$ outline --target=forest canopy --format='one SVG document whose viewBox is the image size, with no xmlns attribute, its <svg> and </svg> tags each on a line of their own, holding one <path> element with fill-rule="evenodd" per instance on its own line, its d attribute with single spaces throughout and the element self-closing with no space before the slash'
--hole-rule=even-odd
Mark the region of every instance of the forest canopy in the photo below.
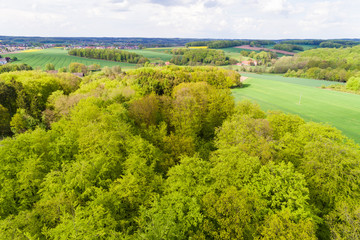
<svg viewBox="0 0 360 240">
<path fill-rule="evenodd" d="M 98 71 L 80 79 L 69 73 L 51 74 L 31 71 L 6 73 L 0 75 L 0 96 L 0 111 L 7 111 L 12 122 L 16 114 L 26 114 L 38 120 L 33 128 L 26 128 L 0 141 L 0 239 L 267 239 L 356 239 L 360 237 L 359 225 L 360 197 L 360 147 L 331 126 L 305 121 L 298 116 L 275 111 L 263 112 L 257 104 L 247 101 L 235 103 L 229 88 L 240 84 L 238 72 L 211 67 L 167 67 L 142 68 L 128 72 Z"/>
<path fill-rule="evenodd" d="M 214 65 L 218 66 L 232 64 L 236 63 L 236 60 L 232 59 L 231 59 L 225 55 L 224 51 L 220 50 L 208 49 L 194 49 L 178 48 L 174 48 L 176 49 L 172 49 L 171 53 L 174 55 L 170 62 L 176 65 L 210 65 Z"/>
<path fill-rule="evenodd" d="M 271 40 L 215 40 L 211 41 L 197 41 L 186 43 L 185 47 L 203 46 L 207 46 L 208 48 L 215 49 L 232 47 L 237 46 L 246 45 L 255 46 L 259 46 L 275 44 L 275 42 Z"/>
<path fill-rule="evenodd" d="M 325 48 L 323 49 L 313 49 L 302 52 L 293 57 L 281 57 L 274 65 L 274 73 L 286 73 L 285 76 L 294 77 L 301 77 L 346 82 L 350 77 L 357 76 L 360 70 L 360 46 L 353 47 L 336 49 Z"/>
<path fill-rule="evenodd" d="M 144 64 L 144 63 L 149 61 L 148 59 L 138 54 L 126 51 L 114 49 L 72 49 L 68 51 L 69 55 L 88 58 L 97 59 L 107 60 L 119 62 L 123 62 L 140 64 Z"/>
</svg>

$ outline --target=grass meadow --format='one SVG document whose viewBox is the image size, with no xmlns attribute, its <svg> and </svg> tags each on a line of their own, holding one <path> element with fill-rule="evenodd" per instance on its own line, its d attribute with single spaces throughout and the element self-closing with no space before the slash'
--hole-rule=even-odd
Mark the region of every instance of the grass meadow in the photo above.
<svg viewBox="0 0 360 240">
<path fill-rule="evenodd" d="M 223 48 L 219 50 L 223 50 L 225 52 L 226 56 L 230 57 L 239 61 L 245 60 L 249 59 L 246 57 L 244 57 L 240 55 L 240 52 L 243 51 L 253 52 L 253 50 L 244 49 L 232 47 L 228 47 L 230 48 Z M 278 57 L 280 57 L 284 56 L 283 54 L 277 53 Z M 262 51 L 254 51 L 254 52 L 258 53 Z"/>
<path fill-rule="evenodd" d="M 166 50 L 161 51 L 157 51 L 154 49 L 145 49 L 141 50 L 125 50 L 131 52 L 141 55 L 142 55 L 150 60 L 150 62 L 156 62 L 160 61 L 160 60 L 165 62 L 170 60 L 172 57 L 172 55 L 164 52 Z M 171 50 L 171 48 L 167 48 L 167 50 Z"/>
<path fill-rule="evenodd" d="M 14 62 L 16 64 L 21 63 L 25 63 L 31 66 L 35 69 L 38 68 L 45 69 L 45 65 L 48 63 L 54 64 L 56 70 L 62 67 L 68 67 L 70 63 L 75 62 L 81 63 L 87 65 L 98 64 L 102 67 L 106 66 L 110 67 L 120 65 L 124 70 L 129 69 L 134 69 L 137 64 L 123 63 L 103 60 L 91 59 L 73 56 L 68 56 L 67 51 L 60 48 L 52 48 L 36 51 L 26 51 L 18 53 L 10 54 L 5 55 L 11 57 L 17 56 L 18 61 Z"/>
<path fill-rule="evenodd" d="M 320 86 L 333 84 L 333 82 L 307 79 L 291 78 L 287 78 L 276 75 L 241 74 L 250 78 L 244 81 L 244 87 L 231 90 L 236 101 L 247 99 L 258 103 L 263 110 L 280 110 L 292 114 L 296 114 L 308 121 L 327 123 L 339 129 L 347 136 L 353 139 L 360 144 L 360 96 L 353 94 L 328 90 L 320 88 Z"/>
</svg>

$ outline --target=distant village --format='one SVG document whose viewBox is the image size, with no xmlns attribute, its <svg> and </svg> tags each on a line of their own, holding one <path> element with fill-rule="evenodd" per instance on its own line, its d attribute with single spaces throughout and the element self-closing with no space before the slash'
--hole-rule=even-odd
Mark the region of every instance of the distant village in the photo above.
<svg viewBox="0 0 360 240">
<path fill-rule="evenodd" d="M 2 55 L 10 53 L 14 53 L 26 50 L 33 49 L 44 49 L 48 48 L 55 47 L 55 44 L 44 44 L 40 46 L 33 44 L 17 44 L 11 43 L 13 44 L 8 44 L 2 43 L 0 40 L 0 55 Z"/>
<path fill-rule="evenodd" d="M 67 50 L 74 49 L 133 49 L 131 50 L 137 49 L 141 49 L 142 45 L 137 46 L 133 45 L 123 45 L 119 46 L 115 45 L 111 45 L 107 44 L 101 45 L 98 43 L 88 43 L 80 44 L 82 43 L 74 44 L 68 44 L 64 45 L 56 44 L 43 44 L 39 46 L 39 43 L 32 44 L 30 43 L 18 43 L 20 44 L 15 43 L 7 44 L 0 41 L 0 66 L 8 63 L 14 60 L 9 57 L 6 57 L 6 54 L 16 53 L 19 52 L 34 49 L 44 49 L 56 47 L 61 47 Z"/>
<path fill-rule="evenodd" d="M 82 43 L 74 44 L 43 44 L 39 46 L 39 44 L 38 43 L 34 44 L 29 43 L 23 44 L 25 43 L 18 44 L 14 43 L 10 44 L 5 44 L 0 41 L 0 55 L 2 54 L 13 53 L 26 50 L 33 49 L 43 49 L 57 47 L 62 47 L 66 49 L 79 49 L 83 48 L 94 49 L 137 49 L 142 48 L 142 45 L 119 45 L 115 44 L 113 45 L 97 43 L 88 43 L 80 44 Z"/>
<path fill-rule="evenodd" d="M 80 45 L 73 45 L 69 46 L 64 46 L 64 48 L 68 50 L 73 49 L 121 49 L 134 50 L 139 49 L 142 47 L 136 46 L 98 46 Z"/>
</svg>

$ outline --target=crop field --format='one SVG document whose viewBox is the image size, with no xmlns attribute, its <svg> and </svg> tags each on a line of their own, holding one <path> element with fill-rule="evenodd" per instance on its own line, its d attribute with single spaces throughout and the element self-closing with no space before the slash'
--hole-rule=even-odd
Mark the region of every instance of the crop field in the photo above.
<svg viewBox="0 0 360 240">
<path fill-rule="evenodd" d="M 165 50 L 161 51 L 155 51 L 155 49 L 145 49 L 143 50 L 128 50 L 126 51 L 137 53 L 137 54 L 142 55 L 147 58 L 152 62 L 165 61 L 171 61 L 169 60 L 173 57 L 172 56 L 171 54 L 164 53 Z M 171 48 L 167 48 L 167 50 L 171 50 Z"/>
<path fill-rule="evenodd" d="M 223 50 L 225 53 L 225 55 L 231 58 L 238 60 L 238 61 L 245 60 L 245 58 L 244 57 L 240 55 L 241 49 L 237 48 L 229 47 L 231 48 L 223 48 L 219 50 Z M 246 58 L 247 60 L 247 57 Z"/>
<path fill-rule="evenodd" d="M 233 58 L 239 61 L 247 59 L 247 58 L 242 57 L 240 54 L 241 51 L 246 51 L 259 53 L 261 51 L 257 50 L 256 51 L 248 49 L 243 49 L 234 47 L 231 47 L 227 48 L 223 48 L 219 50 L 223 50 L 225 52 L 226 56 Z M 284 56 L 284 54 L 278 53 L 277 52 L 277 56 L 280 57 Z"/>
<path fill-rule="evenodd" d="M 21 63 L 25 63 L 33 67 L 34 69 L 39 68 L 44 69 L 46 64 L 50 63 L 54 64 L 56 70 L 62 67 L 67 67 L 70 63 L 75 62 L 82 63 L 86 65 L 98 64 L 102 67 L 106 66 L 110 67 L 114 66 L 119 65 L 125 70 L 127 69 L 131 69 L 135 68 L 136 64 L 122 63 L 116 62 L 103 60 L 91 59 L 67 55 L 67 51 L 59 48 L 51 48 L 37 51 L 23 52 L 11 54 L 7 54 L 6 56 L 12 57 L 16 56 L 19 60 L 14 63 L 16 64 Z"/>
<path fill-rule="evenodd" d="M 185 48 L 185 46 L 181 46 L 177 47 L 168 47 L 152 48 L 147 48 L 143 50 L 155 52 L 160 52 L 164 53 L 166 51 L 171 51 L 172 49 L 179 48 Z"/>
<path fill-rule="evenodd" d="M 249 77 L 244 83 L 245 87 L 231 90 L 236 101 L 247 99 L 258 103 L 263 110 L 280 110 L 287 113 L 296 114 L 308 121 L 327 123 L 339 129 L 347 136 L 353 139 L 360 144 L 360 96 L 353 94 L 333 91 L 319 88 L 323 85 L 333 84 L 333 82 L 314 80 L 309 79 L 287 78 L 279 76 L 247 74 L 241 74 Z"/>
<path fill-rule="evenodd" d="M 30 50 L 26 50 L 22 51 L 22 53 L 26 53 L 33 52 L 41 51 L 41 49 L 28 49 Z"/>
<path fill-rule="evenodd" d="M 189 47 L 189 49 L 206 49 L 209 47 L 207 46 L 191 46 L 193 47 Z"/>
</svg>

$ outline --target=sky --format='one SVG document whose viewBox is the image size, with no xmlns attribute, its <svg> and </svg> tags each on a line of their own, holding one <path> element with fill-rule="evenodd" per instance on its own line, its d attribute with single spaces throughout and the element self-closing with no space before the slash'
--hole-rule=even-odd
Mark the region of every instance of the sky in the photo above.
<svg viewBox="0 0 360 240">
<path fill-rule="evenodd" d="M 158 0 L 13 0 L 0 0 L 0 35 L 13 36 L 71 37 L 149 37 L 172 38 L 201 38 L 236 39 L 300 39 L 313 38 L 322 39 L 345 38 L 360 38 L 360 0 L 330 0 L 326 1 L 318 0 L 174 0 L 170 1 Z"/>
</svg>

